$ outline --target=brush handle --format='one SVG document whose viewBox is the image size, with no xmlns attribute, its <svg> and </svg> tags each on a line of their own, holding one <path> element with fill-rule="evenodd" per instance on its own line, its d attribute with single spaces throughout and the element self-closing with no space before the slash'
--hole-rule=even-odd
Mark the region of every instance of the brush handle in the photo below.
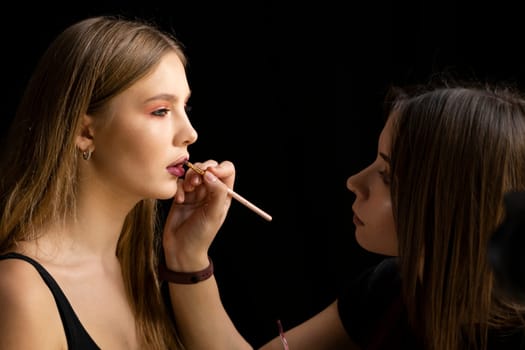
<svg viewBox="0 0 525 350">
<path fill-rule="evenodd" d="M 228 187 L 228 192 L 232 197 L 251 210 L 260 216 L 264 219 L 268 221 L 272 221 L 272 216 L 256 206 L 252 203 Z M 202 176 L 206 171 L 194 165 L 188 161 L 186 161 L 186 165 L 193 170 Z"/>
<path fill-rule="evenodd" d="M 272 221 L 272 216 L 271 216 L 267 213 L 253 204 L 249 201 L 234 191 L 232 189 L 228 188 L 228 192 L 232 197 L 245 206 L 260 216 L 264 219 L 268 221 Z"/>
</svg>

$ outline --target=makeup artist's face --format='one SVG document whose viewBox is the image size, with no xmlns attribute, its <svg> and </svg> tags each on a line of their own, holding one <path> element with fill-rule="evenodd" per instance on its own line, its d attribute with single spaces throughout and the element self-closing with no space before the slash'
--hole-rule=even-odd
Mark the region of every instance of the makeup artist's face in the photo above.
<svg viewBox="0 0 525 350">
<path fill-rule="evenodd" d="M 352 208 L 354 212 L 354 223 L 356 227 L 356 239 L 360 246 L 371 252 L 385 255 L 396 256 L 398 245 L 393 216 L 391 201 L 389 178 L 390 170 L 390 166 L 389 161 L 392 126 L 391 118 L 389 118 L 379 137 L 378 148 L 378 154 L 374 162 L 360 172 L 347 179 L 347 188 L 355 194 L 356 198 Z"/>
<path fill-rule="evenodd" d="M 105 121 L 95 132 L 94 139 L 95 149 L 91 159 L 104 185 L 108 185 L 119 196 L 129 196 L 133 199 L 153 198 L 166 199 L 173 196 L 177 189 L 177 178 L 184 175 L 183 165 L 188 156 L 187 147 L 196 141 L 197 135 L 189 120 L 185 110 L 190 91 L 183 64 L 175 53 L 168 53 L 160 62 L 154 71 L 114 98 L 110 103 L 107 116 L 102 117 Z"/>
</svg>

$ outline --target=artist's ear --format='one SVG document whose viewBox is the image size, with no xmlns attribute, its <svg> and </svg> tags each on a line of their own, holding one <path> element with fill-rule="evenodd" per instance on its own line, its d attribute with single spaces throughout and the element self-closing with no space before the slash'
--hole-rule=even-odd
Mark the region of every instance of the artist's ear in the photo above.
<svg viewBox="0 0 525 350">
<path fill-rule="evenodd" d="M 95 127 L 94 119 L 91 115 L 84 114 L 79 129 L 77 130 L 76 141 L 76 145 L 80 150 L 85 151 L 89 150 L 90 152 L 94 152 L 94 144 L 93 139 L 94 141 Z"/>
</svg>

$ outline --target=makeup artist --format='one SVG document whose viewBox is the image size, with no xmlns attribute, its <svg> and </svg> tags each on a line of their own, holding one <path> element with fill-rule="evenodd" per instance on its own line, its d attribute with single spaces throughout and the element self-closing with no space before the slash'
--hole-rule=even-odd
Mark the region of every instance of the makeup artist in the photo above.
<svg viewBox="0 0 525 350">
<path fill-rule="evenodd" d="M 388 116 L 378 141 L 377 156 L 370 165 L 347 180 L 346 186 L 355 196 L 353 212 L 356 238 L 362 248 L 385 256 L 379 264 L 349 283 L 337 299 L 318 314 L 276 337 L 260 348 L 265 350 L 380 349 L 482 350 L 525 349 L 525 304 L 505 293 L 495 279 L 487 255 L 490 237 L 504 218 L 504 195 L 510 191 L 523 191 L 525 186 L 525 101 L 520 93 L 509 87 L 490 86 L 474 82 L 462 84 L 444 81 L 442 85 L 435 82 L 425 88 L 401 90 L 395 89 L 386 97 Z M 195 284 L 170 284 L 175 317 L 185 344 L 191 349 L 252 349 L 232 325 L 222 305 L 216 282 L 211 278 Z M 176 245 L 179 266 L 203 267 L 208 248 L 213 237 Z"/>
<path fill-rule="evenodd" d="M 206 170 L 204 177 L 184 167 L 189 158 L 188 147 L 198 139 L 186 112 L 190 91 L 185 71 L 186 58 L 179 42 L 168 33 L 158 30 L 153 24 L 124 18 L 94 17 L 73 24 L 58 35 L 41 58 L 19 104 L 1 160 L 0 201 L 0 349 L 66 349 L 70 350 L 195 349 L 191 343 L 184 347 L 179 334 L 180 319 L 196 320 L 187 315 L 176 316 L 177 328 L 169 299 L 168 286 L 180 285 L 183 296 L 188 290 L 200 299 L 199 291 L 185 288 L 189 283 L 214 283 L 212 262 L 207 255 L 207 248 L 227 215 L 232 196 L 227 192 L 233 187 L 235 172 L 232 162 L 195 162 L 196 166 Z M 157 199 L 174 198 L 164 233 L 157 231 Z M 235 334 L 234 326 L 227 322 L 220 326 L 223 335 Z M 177 313 L 194 312 L 178 305 Z M 194 336 L 189 333 L 184 335 L 190 342 Z M 228 339 L 215 336 L 220 344 Z M 235 338 L 239 344 L 247 346 L 241 338 Z M 171 296 L 179 292 L 173 287 Z"/>
</svg>

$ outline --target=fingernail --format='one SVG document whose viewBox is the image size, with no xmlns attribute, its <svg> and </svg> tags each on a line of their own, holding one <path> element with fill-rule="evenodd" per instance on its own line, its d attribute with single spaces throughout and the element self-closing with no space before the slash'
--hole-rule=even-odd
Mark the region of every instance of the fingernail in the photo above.
<svg viewBox="0 0 525 350">
<path fill-rule="evenodd" d="M 210 172 L 208 170 L 204 175 L 208 181 L 213 182 L 217 181 L 217 177 Z"/>
<path fill-rule="evenodd" d="M 192 179 L 192 184 L 196 186 L 199 185 L 200 185 L 201 181 L 201 177 L 199 176 L 194 176 Z"/>
</svg>

